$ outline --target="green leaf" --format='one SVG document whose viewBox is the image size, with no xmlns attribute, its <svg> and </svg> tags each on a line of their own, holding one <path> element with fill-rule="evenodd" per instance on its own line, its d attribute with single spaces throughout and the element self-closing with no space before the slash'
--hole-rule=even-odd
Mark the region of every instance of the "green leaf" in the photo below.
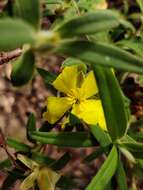
<svg viewBox="0 0 143 190">
<path fill-rule="evenodd" d="M 141 158 L 142 160 L 143 156 L 143 143 L 141 143 L 134 141 L 136 142 L 122 142 L 122 144 L 120 146 L 125 148 L 132 153 L 135 158 Z"/>
<path fill-rule="evenodd" d="M 120 160 L 122 159 L 119 159 L 118 164 L 116 175 L 117 180 L 118 184 L 119 190 L 128 190 L 127 181 L 125 172 L 122 161 Z"/>
<path fill-rule="evenodd" d="M 15 49 L 20 47 L 25 44 L 33 44 L 35 42 L 36 38 L 36 34 L 34 30 L 26 23 L 17 19 L 13 19 L 5 18 L 0 20 L 0 37 L 1 35 L 0 42 L 0 51 L 7 51 Z"/>
<path fill-rule="evenodd" d="M 72 66 L 72 65 L 84 65 L 84 63 L 81 60 L 75 59 L 74 58 L 68 58 L 64 60 L 64 62 L 62 63 L 62 67 L 66 67 L 66 66 Z M 86 66 L 85 67 L 86 67 Z M 86 69 L 86 68 L 85 68 Z"/>
<path fill-rule="evenodd" d="M 45 3 L 48 4 L 61 4 L 63 2 L 60 0 L 45 0 Z"/>
<path fill-rule="evenodd" d="M 112 70 L 107 68 L 102 68 L 97 66 L 93 66 L 94 71 L 98 86 L 99 89 L 99 93 L 101 98 L 105 116 L 106 120 L 107 128 L 111 138 L 112 138 L 113 141 L 117 139 L 122 137 L 125 133 L 127 128 L 127 119 L 125 109 L 124 101 L 120 87 L 118 82 Z"/>
<path fill-rule="evenodd" d="M 19 169 L 18 171 L 15 167 L 13 170 L 9 172 L 9 174 L 4 181 L 2 185 L 1 190 L 11 190 L 11 189 L 14 184 L 18 179 L 22 179 L 23 177 L 19 171 Z"/>
<path fill-rule="evenodd" d="M 105 132 L 102 130 L 102 128 L 97 125 L 93 125 L 95 126 L 90 126 L 91 132 L 96 139 L 100 144 L 102 147 L 105 147 L 111 144 L 111 140 L 109 135 Z"/>
<path fill-rule="evenodd" d="M 15 17 L 20 18 L 26 21 L 30 24 L 37 29 L 39 29 L 40 25 L 40 0 L 15 0 L 14 3 L 14 13 Z"/>
<path fill-rule="evenodd" d="M 17 151 L 28 152 L 31 150 L 31 147 L 25 144 L 13 139 L 9 138 L 7 138 L 6 143 L 7 145 L 17 150 Z"/>
<path fill-rule="evenodd" d="M 117 41 L 117 45 L 118 45 L 125 49 L 130 50 L 131 50 L 135 53 L 141 57 L 143 57 L 143 44 L 142 40 L 137 40 L 133 39 L 135 40 L 122 40 L 118 42 Z"/>
<path fill-rule="evenodd" d="M 0 162 L 0 170 L 6 169 L 11 167 L 12 165 L 12 163 L 10 159 L 8 159 L 10 158 L 6 159 Z"/>
<path fill-rule="evenodd" d="M 109 147 L 108 145 L 105 149 L 105 146 L 104 148 L 102 147 L 97 148 L 96 151 L 93 152 L 84 159 L 83 162 L 88 163 L 89 163 L 94 160 L 100 156 L 104 153 L 106 148 L 107 148 L 108 149 Z"/>
<path fill-rule="evenodd" d="M 89 133 L 83 132 L 31 132 L 31 138 L 38 141 L 39 142 L 43 144 L 51 144 L 59 146 L 70 147 L 89 147 L 94 146 L 94 144 L 91 139 Z"/>
<path fill-rule="evenodd" d="M 26 125 L 27 133 L 27 138 L 31 141 L 32 140 L 33 143 L 33 140 L 31 139 L 29 133 L 32 131 L 36 131 L 36 119 L 34 114 L 32 112 L 29 117 Z"/>
<path fill-rule="evenodd" d="M 56 186 L 61 188 L 63 190 L 71 190 L 71 186 L 73 188 L 76 188 L 76 183 L 71 179 L 67 177 L 63 176 L 61 176 L 61 177 L 57 183 Z"/>
<path fill-rule="evenodd" d="M 32 152 L 31 159 L 41 165 L 45 165 L 49 166 L 53 164 L 56 160 L 52 158 L 49 157 L 37 152 Z"/>
<path fill-rule="evenodd" d="M 63 38 L 71 37 L 79 35 L 93 34 L 97 32 L 101 32 L 110 29 L 119 25 L 119 19 L 117 15 L 118 14 L 113 11 L 109 10 L 99 10 L 101 11 L 96 11 L 93 13 L 89 13 L 84 15 L 77 18 L 75 18 L 62 25 L 59 29 L 58 27 L 58 31 Z"/>
<path fill-rule="evenodd" d="M 77 58 L 83 61 L 88 64 L 88 63 L 92 64 L 99 65 L 106 67 L 111 67 L 122 70 L 130 72 L 131 71 L 139 73 L 143 73 L 143 59 L 142 59 L 131 54 L 114 46 L 96 42 L 80 41 L 73 41 L 69 42 L 62 43 L 54 50 L 58 53 L 65 54 L 69 56 Z"/>
<path fill-rule="evenodd" d="M 87 187 L 86 190 L 100 190 L 104 189 L 104 188 L 108 183 L 114 174 L 116 170 L 118 159 L 118 157 L 117 150 L 115 146 L 114 145 L 109 155 L 102 166 L 101 167 L 97 174 L 96 173 L 96 177 L 95 175 L 92 180 Z"/>
<path fill-rule="evenodd" d="M 53 73 L 48 71 L 41 68 L 37 68 L 37 70 L 40 75 L 43 79 L 46 85 L 48 85 L 52 83 L 57 77 L 57 75 Z"/>
<path fill-rule="evenodd" d="M 120 147 L 119 148 L 121 152 L 127 159 L 128 160 L 132 163 L 135 164 L 136 162 L 135 158 L 134 157 L 126 148 Z"/>
<path fill-rule="evenodd" d="M 11 76 L 11 81 L 13 85 L 19 87 L 17 86 L 21 86 L 24 85 L 30 81 L 33 75 L 35 67 L 35 57 L 32 51 L 30 50 L 28 50 L 28 51 L 24 53 L 21 57 L 14 62 L 13 65 Z"/>
<path fill-rule="evenodd" d="M 71 157 L 69 153 L 65 153 L 61 158 L 53 163 L 50 167 L 54 170 L 61 170 L 62 168 L 66 166 L 66 164 L 70 161 Z"/>
<path fill-rule="evenodd" d="M 142 13 L 143 11 L 143 1 L 141 0 L 136 0 L 136 1 L 139 6 L 141 10 Z"/>
</svg>

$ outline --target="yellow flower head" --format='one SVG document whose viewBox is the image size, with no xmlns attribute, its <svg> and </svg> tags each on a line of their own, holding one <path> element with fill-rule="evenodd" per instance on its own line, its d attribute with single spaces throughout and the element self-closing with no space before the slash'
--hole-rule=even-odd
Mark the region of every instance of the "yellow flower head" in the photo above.
<svg viewBox="0 0 143 190">
<path fill-rule="evenodd" d="M 62 72 L 52 84 L 58 91 L 62 92 L 66 96 L 62 97 L 48 97 L 47 102 L 47 110 L 43 115 L 44 119 L 50 123 L 53 124 L 59 120 L 67 111 L 71 109 L 71 113 L 78 117 L 78 118 L 83 120 L 85 123 L 90 124 L 96 124 L 98 123 L 105 131 L 106 129 L 106 124 L 103 110 L 101 100 L 99 99 L 94 99 L 94 95 L 98 94 L 98 89 L 94 75 L 93 71 L 91 71 L 85 76 L 81 70 L 78 70 L 78 66 L 73 66 L 65 67 Z"/>
<path fill-rule="evenodd" d="M 37 181 L 38 186 L 40 190 L 55 190 L 55 187 L 57 182 L 61 176 L 57 173 L 46 166 L 42 166 L 42 167 L 37 163 L 24 155 L 18 154 L 17 158 L 25 165 L 31 170 L 31 172 L 24 180 L 21 184 L 20 186 L 20 190 L 28 190 L 35 186 L 35 181 Z"/>
</svg>

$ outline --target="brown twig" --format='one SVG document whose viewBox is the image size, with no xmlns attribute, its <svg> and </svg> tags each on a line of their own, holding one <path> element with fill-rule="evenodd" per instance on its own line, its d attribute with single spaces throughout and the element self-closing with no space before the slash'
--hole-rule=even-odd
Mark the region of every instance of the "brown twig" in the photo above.
<svg viewBox="0 0 143 190">
<path fill-rule="evenodd" d="M 0 147 L 3 148 L 6 153 L 11 160 L 14 166 L 17 165 L 15 163 L 15 159 L 10 153 L 7 148 L 7 145 L 6 144 L 4 135 L 1 129 L 0 130 Z"/>
<path fill-rule="evenodd" d="M 22 50 L 19 48 L 12 51 L 6 52 L 0 52 L 0 65 L 7 63 L 13 59 L 18 57 L 22 54 Z"/>
</svg>

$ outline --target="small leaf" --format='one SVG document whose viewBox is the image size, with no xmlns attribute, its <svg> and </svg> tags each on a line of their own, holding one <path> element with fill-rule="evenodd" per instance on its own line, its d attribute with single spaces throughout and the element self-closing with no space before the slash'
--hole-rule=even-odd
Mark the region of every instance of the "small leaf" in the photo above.
<svg viewBox="0 0 143 190">
<path fill-rule="evenodd" d="M 41 68 L 37 68 L 38 73 L 39 73 L 44 80 L 45 84 L 47 85 L 52 83 L 57 77 L 57 75 L 48 71 Z"/>
<path fill-rule="evenodd" d="M 7 138 L 6 143 L 7 145 L 17 150 L 17 151 L 28 152 L 31 150 L 31 147 L 25 144 L 13 139 L 9 138 Z"/>
<path fill-rule="evenodd" d="M 136 162 L 136 161 L 134 157 L 126 148 L 121 147 L 119 148 L 122 154 L 131 162 L 135 164 Z"/>
<path fill-rule="evenodd" d="M 61 177 L 57 183 L 56 186 L 61 188 L 63 190 L 71 190 L 71 186 L 73 188 L 76 188 L 76 183 L 71 179 L 67 177 L 63 176 L 61 176 Z"/>
<path fill-rule="evenodd" d="M 119 25 L 119 19 L 117 15 L 118 14 L 113 11 L 109 10 L 102 10 L 98 11 L 94 11 L 94 13 L 89 13 L 84 15 L 77 18 L 75 18 L 62 25 L 58 30 L 58 31 L 63 38 L 71 37 L 79 35 L 92 34 L 93 34 L 97 32 L 101 32 L 107 30 L 108 30 Z"/>
<path fill-rule="evenodd" d="M 0 170 L 6 169 L 11 167 L 12 165 L 12 163 L 10 159 L 6 159 L 0 162 Z"/>
<path fill-rule="evenodd" d="M 143 13 L 143 1 L 141 0 L 136 0 L 136 1 L 140 8 L 142 13 Z"/>
<path fill-rule="evenodd" d="M 82 132 L 31 132 L 31 138 L 38 141 L 39 142 L 43 144 L 51 144 L 59 146 L 70 147 L 86 147 L 95 146 L 89 134 L 90 133 Z"/>
<path fill-rule="evenodd" d="M 49 166 L 53 164 L 56 160 L 52 158 L 49 157 L 37 152 L 32 152 L 31 159 L 41 165 L 45 165 Z"/>
<path fill-rule="evenodd" d="M 121 160 L 122 159 L 119 159 L 118 164 L 116 176 L 118 184 L 119 190 L 128 190 L 127 182 L 126 175 L 124 169 L 123 164 Z"/>
<path fill-rule="evenodd" d="M 23 179 L 23 177 L 21 173 L 19 171 L 19 169 L 18 171 L 15 167 L 13 170 L 9 172 L 9 174 L 4 181 L 2 185 L 1 190 L 11 190 L 11 189 L 15 183 L 18 179 Z"/>
<path fill-rule="evenodd" d="M 135 53 L 141 57 L 143 57 L 143 45 L 142 40 L 122 40 L 118 42 L 117 41 L 117 45 L 118 45 L 123 48 L 129 50 L 131 50 Z"/>
<path fill-rule="evenodd" d="M 97 148 L 96 151 L 95 151 L 89 155 L 83 160 L 85 163 L 89 163 L 94 160 L 100 156 L 104 153 L 105 153 L 105 151 L 107 147 L 107 150 L 109 148 L 108 145 L 106 148 L 104 146 L 104 148 L 102 147 Z"/>
<path fill-rule="evenodd" d="M 120 146 L 125 148 L 133 154 L 135 158 L 141 158 L 142 160 L 143 156 L 143 143 L 135 142 L 124 142 L 121 144 L 122 145 Z"/>
<path fill-rule="evenodd" d="M 82 65 L 84 66 L 82 67 L 86 67 L 84 63 L 80 60 L 73 58 L 68 58 L 62 63 L 62 67 L 70 66 L 75 65 Z M 86 69 L 87 68 L 85 68 L 85 69 Z"/>
<path fill-rule="evenodd" d="M 69 153 L 65 153 L 61 158 L 53 163 L 50 167 L 54 170 L 60 170 L 64 167 L 65 167 L 68 162 L 69 162 L 71 157 Z"/>
<path fill-rule="evenodd" d="M 26 52 L 22 56 L 13 63 L 13 66 L 11 76 L 11 81 L 13 85 L 18 87 L 19 86 L 25 85 L 25 84 L 29 82 L 33 75 L 35 67 L 35 58 L 32 51 L 30 50 Z"/>
<path fill-rule="evenodd" d="M 26 21 L 30 24 L 37 29 L 39 29 L 40 23 L 40 0 L 15 0 L 14 3 L 14 16 L 18 18 L 20 18 Z"/>
<path fill-rule="evenodd" d="M 83 61 L 84 63 L 89 64 L 89 63 L 93 65 L 100 65 L 106 67 L 112 67 L 117 69 L 126 71 L 130 72 L 131 71 L 143 74 L 143 59 L 133 55 L 132 54 L 120 49 L 119 48 L 115 46 L 97 42 L 81 41 L 72 41 L 68 42 L 62 43 L 54 50 L 58 53 L 65 54 L 72 57 L 77 58 Z"/>
<path fill-rule="evenodd" d="M 25 44 L 34 44 L 34 43 L 36 39 L 36 34 L 33 28 L 24 22 L 17 19 L 11 19 L 5 18 L 0 20 L 0 34 L 1 38 L 0 39 L 0 51 L 7 51 L 12 50 L 18 48 L 19 48 Z"/>
<path fill-rule="evenodd" d="M 102 128 L 97 125 L 96 126 L 94 125 L 95 126 L 90 126 L 91 132 L 96 139 L 100 144 L 102 147 L 105 147 L 111 144 L 111 140 L 109 135 L 105 132 L 102 130 Z"/>
<path fill-rule="evenodd" d="M 31 139 L 29 133 L 32 131 L 36 131 L 36 119 L 33 113 L 31 113 L 29 117 L 26 125 L 27 133 L 27 138 L 31 141 L 32 140 L 33 143 L 33 140 Z"/>
<path fill-rule="evenodd" d="M 114 145 L 109 155 L 102 166 L 101 167 L 97 174 L 96 173 L 96 177 L 95 175 L 92 180 L 87 187 L 86 190 L 100 190 L 104 189 L 104 188 L 108 183 L 114 174 L 117 166 L 118 158 L 117 150 L 115 146 Z"/>
</svg>

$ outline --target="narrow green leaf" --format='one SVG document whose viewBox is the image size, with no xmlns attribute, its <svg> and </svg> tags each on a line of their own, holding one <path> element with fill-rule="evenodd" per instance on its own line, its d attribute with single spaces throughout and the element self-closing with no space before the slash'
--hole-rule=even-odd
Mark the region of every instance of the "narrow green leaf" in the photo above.
<svg viewBox="0 0 143 190">
<path fill-rule="evenodd" d="M 48 4 L 62 4 L 62 1 L 60 0 L 45 0 L 45 3 Z"/>
<path fill-rule="evenodd" d="M 141 0 L 136 0 L 136 1 L 139 6 L 141 10 L 142 13 L 143 11 L 143 1 Z"/>
<path fill-rule="evenodd" d="M 143 57 L 143 44 L 142 40 L 122 40 L 118 42 L 117 41 L 117 45 L 118 45 L 123 48 L 129 50 L 131 50 L 135 53 L 141 57 Z"/>
<path fill-rule="evenodd" d="M 109 135 L 101 129 L 102 128 L 97 125 L 93 125 L 95 126 L 90 126 L 91 132 L 93 135 L 95 137 L 102 147 L 105 147 L 111 144 L 111 140 Z"/>
<path fill-rule="evenodd" d="M 119 190 L 128 190 L 127 181 L 125 172 L 122 161 L 120 160 L 122 159 L 119 159 L 118 164 L 116 176 L 118 184 Z"/>
<path fill-rule="evenodd" d="M 35 131 L 36 129 L 36 119 L 34 114 L 32 112 L 29 117 L 26 125 L 27 133 L 27 137 L 31 142 L 32 138 L 31 140 L 29 133 L 32 131 Z M 32 140 L 32 142 L 33 142 L 33 141 Z"/>
<path fill-rule="evenodd" d="M 135 142 L 125 142 L 121 144 L 122 145 L 120 146 L 125 148 L 132 153 L 135 158 L 141 158 L 142 160 L 143 156 L 143 143 Z"/>
<path fill-rule="evenodd" d="M 52 169 L 55 170 L 60 170 L 64 167 L 65 167 L 68 162 L 69 162 L 71 157 L 69 153 L 65 153 L 60 159 L 54 162 L 51 166 Z"/>
<path fill-rule="evenodd" d="M 0 42 L 0 51 L 7 51 L 15 49 L 20 47 L 25 44 L 33 44 L 35 42 L 36 38 L 36 34 L 34 30 L 26 23 L 17 19 L 13 19 L 5 18 L 0 20 L 0 37 L 1 35 Z"/>
<path fill-rule="evenodd" d="M 136 140 L 142 141 L 143 139 L 143 132 L 133 132 L 129 134 L 131 135 L 130 136 Z"/>
<path fill-rule="evenodd" d="M 17 150 L 17 151 L 28 152 L 30 151 L 31 147 L 25 144 L 13 139 L 9 138 L 7 138 L 6 143 L 7 145 Z"/>
<path fill-rule="evenodd" d="M 137 57 L 129 53 L 114 46 L 96 42 L 80 41 L 74 41 L 70 42 L 66 42 L 59 45 L 59 47 L 57 47 L 55 51 L 58 53 L 66 54 L 66 55 L 77 58 L 83 61 L 88 64 L 88 63 L 93 64 L 99 65 L 107 67 L 111 67 L 122 70 L 132 72 L 143 73 L 143 59 Z"/>
<path fill-rule="evenodd" d="M 14 13 L 15 17 L 20 18 L 26 21 L 30 24 L 37 29 L 39 29 L 40 23 L 40 0 L 15 0 L 14 3 Z"/>
<path fill-rule="evenodd" d="M 50 84 L 56 79 L 57 75 L 53 73 L 48 71 L 41 68 L 37 68 L 37 70 L 40 75 L 43 79 L 46 85 Z"/>
<path fill-rule="evenodd" d="M 31 132 L 31 138 L 38 141 L 39 142 L 43 144 L 51 144 L 59 146 L 70 147 L 88 147 L 95 146 L 90 137 L 89 133 L 83 132 Z"/>
<path fill-rule="evenodd" d="M 0 162 L 0 170 L 6 169 L 11 167 L 12 165 L 11 161 L 8 157 L 8 159 L 6 159 Z"/>
<path fill-rule="evenodd" d="M 88 163 L 89 163 L 94 160 L 100 156 L 105 152 L 106 148 L 105 147 L 103 148 L 104 147 L 100 147 L 95 150 L 97 151 L 95 151 L 86 157 L 83 161 L 83 162 Z M 108 146 L 107 149 L 109 148 Z"/>
<path fill-rule="evenodd" d="M 136 159 L 134 157 L 131 153 L 132 152 L 129 152 L 126 148 L 120 147 L 119 148 L 121 152 L 127 159 L 128 160 L 132 163 L 135 164 L 136 163 Z"/>
<path fill-rule="evenodd" d="M 62 67 L 70 66 L 75 65 L 84 65 L 84 63 L 80 60 L 72 58 L 69 58 L 65 59 L 66 60 L 62 63 Z M 86 66 L 85 65 L 85 67 L 86 67 Z"/>
<path fill-rule="evenodd" d="M 63 190 L 71 190 L 71 186 L 72 188 L 76 188 L 76 183 L 70 178 L 63 176 L 61 176 L 61 177 L 57 183 L 56 186 L 61 188 Z"/>
<path fill-rule="evenodd" d="M 11 190 L 11 189 L 15 183 L 18 179 L 22 179 L 23 177 L 15 167 L 10 173 L 9 171 L 9 174 L 4 181 L 2 185 L 1 190 Z"/>
<path fill-rule="evenodd" d="M 93 13 L 89 13 L 79 17 L 71 20 L 61 26 L 58 30 L 61 36 L 62 37 L 66 38 L 67 37 L 71 37 L 79 35 L 92 34 L 97 32 L 101 32 L 110 29 L 119 25 L 119 19 L 117 15 L 118 14 L 113 11 L 109 10 L 99 10 L 101 11 L 96 11 Z"/>
<path fill-rule="evenodd" d="M 87 190 L 100 190 L 104 189 L 104 188 L 108 183 L 114 174 L 117 166 L 118 158 L 117 150 L 115 146 L 114 145 L 109 155 L 102 166 L 101 167 L 97 174 L 96 175 L 89 184 L 86 189 Z"/>
<path fill-rule="evenodd" d="M 25 84 L 29 82 L 33 75 L 35 67 L 35 57 L 32 51 L 30 50 L 28 50 L 28 51 L 24 53 L 21 57 L 14 62 L 13 65 L 11 76 L 11 80 L 13 85 L 18 87 L 19 86 L 25 85 Z"/>
<path fill-rule="evenodd" d="M 112 70 L 107 68 L 102 68 L 97 66 L 93 66 L 94 71 L 98 86 L 100 95 L 102 102 L 103 107 L 105 115 L 107 127 L 109 133 L 113 141 L 117 139 L 122 137 L 125 133 L 127 128 L 127 120 L 126 115 L 124 102 L 121 90 L 117 80 Z"/>
<path fill-rule="evenodd" d="M 35 161 L 36 162 L 41 165 L 45 165 L 49 166 L 53 164 L 56 160 L 47 156 L 43 155 L 40 153 L 36 152 L 32 152 L 31 159 Z"/>
</svg>

